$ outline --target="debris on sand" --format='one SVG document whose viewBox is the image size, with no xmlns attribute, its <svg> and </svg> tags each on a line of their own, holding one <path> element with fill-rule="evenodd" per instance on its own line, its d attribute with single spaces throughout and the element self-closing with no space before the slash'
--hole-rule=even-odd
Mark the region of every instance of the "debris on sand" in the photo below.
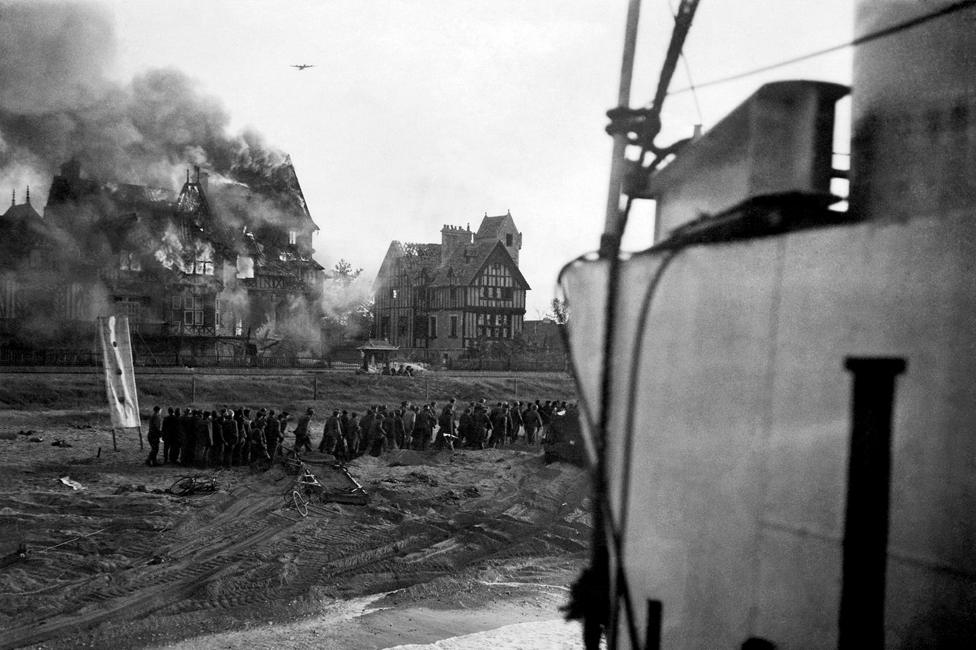
<svg viewBox="0 0 976 650">
<path fill-rule="evenodd" d="M 413 471 L 408 474 L 408 476 L 413 478 L 432 487 L 436 487 L 440 484 L 437 479 L 427 474 L 421 472 Z"/>
<path fill-rule="evenodd" d="M 29 554 L 26 544 L 22 542 L 18 546 L 17 550 L 7 555 L 0 558 L 0 569 L 14 563 L 26 560 Z"/>
<path fill-rule="evenodd" d="M 197 636 L 231 628 L 245 637 L 233 647 L 279 647 L 294 631 L 271 626 L 274 638 L 252 640 L 260 623 L 290 621 L 309 636 L 296 636 L 296 647 L 325 647 L 319 637 L 323 608 L 338 607 L 356 614 L 329 625 L 341 639 L 328 647 L 388 647 L 400 643 L 427 642 L 509 622 L 556 617 L 568 586 L 587 562 L 592 525 L 586 516 L 589 487 L 584 469 L 561 463 L 545 466 L 537 449 L 396 450 L 349 461 L 348 472 L 371 496 L 350 493 L 357 486 L 324 456 L 310 466 L 332 500 L 338 494 L 361 501 L 310 505 L 308 519 L 283 506 L 297 478 L 278 465 L 263 473 L 243 466 L 220 470 L 221 489 L 208 499 L 171 498 L 163 492 L 190 469 L 170 464 L 150 471 L 134 434 L 112 452 L 110 428 L 97 426 L 94 433 L 74 432 L 67 421 L 51 427 L 42 421 L 38 433 L 73 444 L 74 450 L 55 450 L 50 446 L 0 440 L 0 527 L 8 531 L 8 543 L 0 546 L 0 559 L 25 540 L 31 555 L 0 570 L 0 648 L 42 644 L 53 649 L 79 647 L 227 647 Z M 32 425 L 39 413 L 25 412 L 8 425 L 12 431 Z M 384 592 L 393 607 L 364 611 L 365 604 Z M 376 629 L 390 630 L 378 641 Z"/>
<path fill-rule="evenodd" d="M 69 478 L 69 476 L 63 476 L 59 479 L 62 484 L 72 488 L 75 491 L 82 490 L 86 488 L 80 483 Z"/>
</svg>

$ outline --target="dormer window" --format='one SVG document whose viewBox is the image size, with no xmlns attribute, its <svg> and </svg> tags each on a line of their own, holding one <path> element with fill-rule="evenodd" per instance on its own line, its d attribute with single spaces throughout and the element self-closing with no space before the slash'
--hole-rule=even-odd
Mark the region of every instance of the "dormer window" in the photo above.
<svg viewBox="0 0 976 650">
<path fill-rule="evenodd" d="M 289 245 L 293 246 L 297 244 L 297 240 L 298 234 L 297 230 L 291 229 L 288 232 L 288 237 Z"/>
<path fill-rule="evenodd" d="M 192 275 L 214 275 L 213 251 L 209 245 L 205 245 L 198 248 L 193 262 L 192 271 Z"/>
<path fill-rule="evenodd" d="M 512 247 L 513 245 L 513 236 L 511 233 L 507 233 L 505 237 L 506 237 L 506 246 L 508 247 Z"/>
<path fill-rule="evenodd" d="M 199 259 L 194 261 L 193 272 L 194 275 L 214 275 L 213 261 L 206 259 Z"/>
</svg>

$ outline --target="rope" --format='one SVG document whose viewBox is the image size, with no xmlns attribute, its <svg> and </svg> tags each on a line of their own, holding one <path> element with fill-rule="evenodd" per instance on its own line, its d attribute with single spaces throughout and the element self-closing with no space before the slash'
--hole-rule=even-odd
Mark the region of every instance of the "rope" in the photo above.
<svg viewBox="0 0 976 650">
<path fill-rule="evenodd" d="M 777 62 L 755 68 L 742 72 L 701 83 L 696 86 L 691 85 L 669 92 L 668 95 L 675 95 L 698 89 L 726 83 L 783 67 L 890 36 L 945 16 L 976 6 L 976 0 L 963 0 L 943 8 L 903 22 L 865 35 L 846 42 Z"/>
</svg>

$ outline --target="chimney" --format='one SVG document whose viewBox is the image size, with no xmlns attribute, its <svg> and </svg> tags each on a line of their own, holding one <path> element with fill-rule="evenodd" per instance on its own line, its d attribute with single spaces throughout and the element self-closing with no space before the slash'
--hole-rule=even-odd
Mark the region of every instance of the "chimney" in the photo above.
<svg viewBox="0 0 976 650">
<path fill-rule="evenodd" d="M 72 181 L 80 179 L 80 168 L 81 166 L 77 159 L 73 158 L 60 166 L 60 175 L 67 180 Z"/>
<path fill-rule="evenodd" d="M 472 242 L 472 234 L 470 230 L 464 229 L 458 226 L 453 226 L 445 224 L 442 229 L 441 252 L 441 265 L 446 264 L 457 249 Z"/>
</svg>

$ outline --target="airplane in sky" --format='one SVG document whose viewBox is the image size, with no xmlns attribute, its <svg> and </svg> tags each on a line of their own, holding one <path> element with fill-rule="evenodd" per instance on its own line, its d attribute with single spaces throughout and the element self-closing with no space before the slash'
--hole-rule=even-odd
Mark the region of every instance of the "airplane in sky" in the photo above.
<svg viewBox="0 0 976 650">
<path fill-rule="evenodd" d="M 303 70 L 307 68 L 315 67 L 315 65 L 313 64 L 300 64 L 298 65 L 293 65 L 289 66 L 298 69 L 299 71 Z"/>
</svg>

